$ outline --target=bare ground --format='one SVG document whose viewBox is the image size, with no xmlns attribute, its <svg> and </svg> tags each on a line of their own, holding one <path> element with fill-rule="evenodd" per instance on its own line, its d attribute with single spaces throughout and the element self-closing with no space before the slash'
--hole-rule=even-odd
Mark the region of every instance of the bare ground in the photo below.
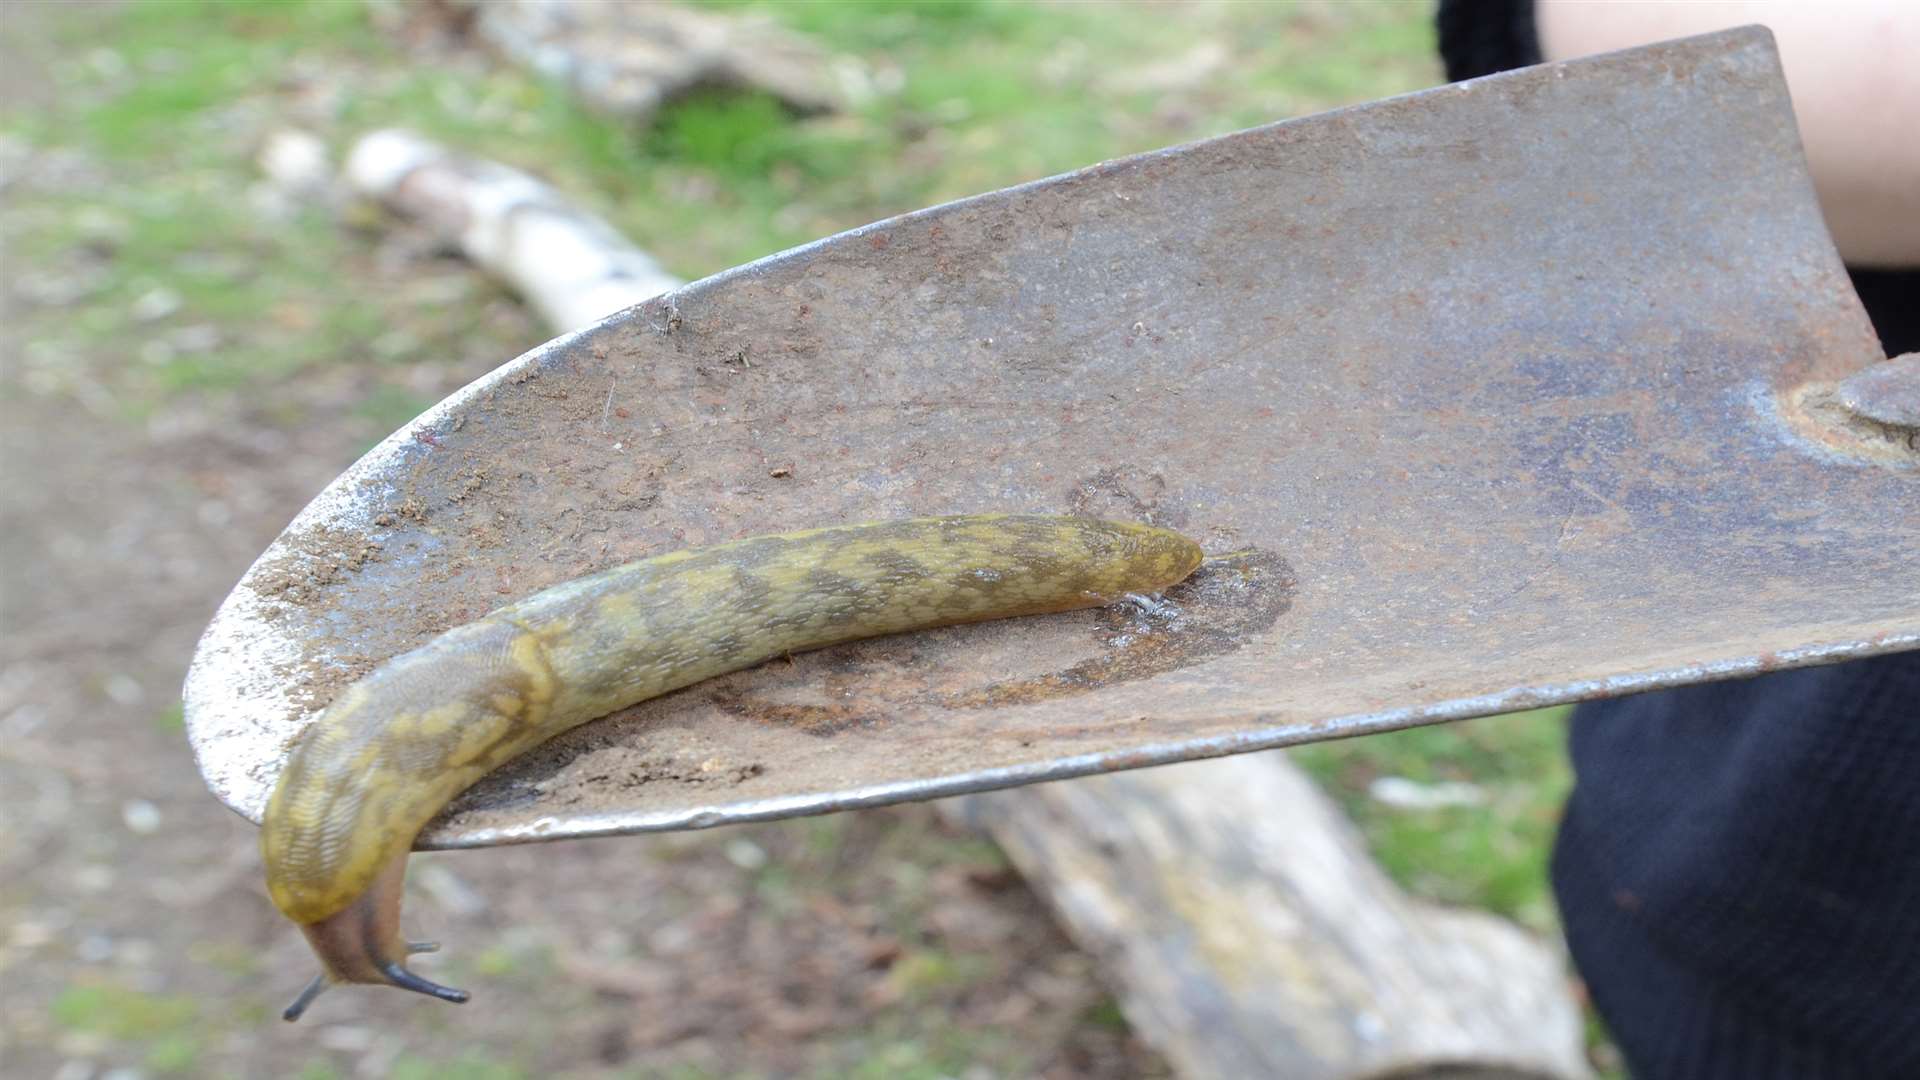
<svg viewBox="0 0 1920 1080">
<path fill-rule="evenodd" d="M 407 908 L 417 931 L 447 941 L 450 957 L 434 973 L 478 991 L 462 1010 L 386 992 L 335 992 L 297 1027 L 273 1015 L 312 969 L 303 943 L 265 898 L 253 827 L 218 806 L 200 785 L 172 706 L 198 631 L 247 563 L 358 447 L 329 409 L 290 429 L 240 415 L 201 415 L 143 431 L 6 387 L 0 441 L 5 641 L 0 650 L 0 909 L 0 1051 L 13 1075 L 81 1076 L 112 1066 L 252 1076 L 319 1067 L 315 1075 L 384 1075 L 396 1062 L 502 1064 L 545 1075 L 686 1066 L 692 1075 L 830 1074 L 889 1059 L 911 1071 L 979 1057 L 1010 1071 L 1060 1077 L 1153 1075 L 1162 1068 L 1112 1020 L 1089 967 L 989 847 L 944 831 L 925 807 L 653 839 L 566 843 L 418 858 Z"/>
</svg>

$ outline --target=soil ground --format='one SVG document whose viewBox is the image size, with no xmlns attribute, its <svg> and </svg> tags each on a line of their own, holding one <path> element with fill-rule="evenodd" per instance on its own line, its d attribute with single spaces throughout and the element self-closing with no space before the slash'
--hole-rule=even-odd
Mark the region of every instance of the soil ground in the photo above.
<svg viewBox="0 0 1920 1080">
<path fill-rule="evenodd" d="M 0 835 L 0 906 L 8 931 L 0 953 L 0 1050 L 9 1075 L 85 1077 L 114 1068 L 210 1075 L 405 1076 L 409 1069 L 476 1075 L 564 1075 L 630 1068 L 634 1075 L 962 1075 L 967 1061 L 996 1061 L 992 1074 L 1160 1076 L 1163 1066 L 1129 1036 L 1089 967 L 990 846 L 944 829 L 925 806 L 652 839 L 565 843 L 417 858 L 408 913 L 451 948 L 434 975 L 479 991 L 457 1016 L 438 1003 L 370 992 L 330 994 L 301 1026 L 282 1025 L 272 1014 L 312 972 L 305 945 L 264 896 L 254 828 L 215 803 L 202 788 L 178 726 L 177 689 L 197 635 L 220 597 L 287 519 L 361 447 L 325 400 L 296 428 L 207 413 L 140 433 L 7 388 L 0 458 L 10 463 L 0 495 L 0 526 L 12 556 L 0 563 L 8 629 L 0 654 L 0 781 L 8 827 Z"/>
</svg>

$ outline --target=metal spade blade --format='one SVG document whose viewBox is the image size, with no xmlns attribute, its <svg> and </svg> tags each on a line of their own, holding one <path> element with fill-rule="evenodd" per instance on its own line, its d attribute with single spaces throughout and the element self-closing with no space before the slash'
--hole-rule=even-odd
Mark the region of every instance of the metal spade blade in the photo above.
<svg viewBox="0 0 1920 1080">
<path fill-rule="evenodd" d="M 457 394 L 372 451 L 314 501 L 248 572 L 207 630 L 186 687 L 188 730 L 212 791 L 257 821 L 290 741 L 341 686 L 379 661 L 505 602 L 591 570 L 689 545 L 829 523 L 976 511 L 1083 513 L 1166 523 L 1228 554 L 1169 595 L 1170 609 L 1086 612 L 913 634 L 802 655 L 708 682 L 582 727 L 484 779 L 421 837 L 428 848 L 682 828 L 919 798 L 1297 743 L 1920 646 L 1920 453 L 1899 429 L 1852 415 L 1831 386 L 1882 358 L 1815 206 L 1771 37 L 1751 28 L 1449 86 L 1124 160 L 878 223 L 706 279 L 533 350 Z"/>
</svg>

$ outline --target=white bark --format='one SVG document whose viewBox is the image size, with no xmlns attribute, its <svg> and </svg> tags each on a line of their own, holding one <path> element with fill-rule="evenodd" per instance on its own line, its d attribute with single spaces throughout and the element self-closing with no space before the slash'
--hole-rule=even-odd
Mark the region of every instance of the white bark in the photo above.
<svg viewBox="0 0 1920 1080">
<path fill-rule="evenodd" d="M 1436 907 L 1408 898 L 1373 864 L 1358 833 L 1324 794 L 1281 753 L 1260 753 L 1080 779 L 948 800 L 942 810 L 991 833 L 1033 887 L 1049 901 L 1074 939 L 1097 958 L 1134 1028 L 1187 1078 L 1283 1077 L 1298 1080 L 1391 1076 L 1585 1077 L 1581 1016 L 1569 990 L 1558 949 L 1491 915 Z"/>
<path fill-rule="evenodd" d="M 411 133 L 389 129 L 362 137 L 348 158 L 347 178 L 355 189 L 426 223 L 475 263 L 507 281 L 557 330 L 575 329 L 682 284 L 605 222 L 570 203 L 547 184 L 505 165 L 462 157 Z"/>
</svg>

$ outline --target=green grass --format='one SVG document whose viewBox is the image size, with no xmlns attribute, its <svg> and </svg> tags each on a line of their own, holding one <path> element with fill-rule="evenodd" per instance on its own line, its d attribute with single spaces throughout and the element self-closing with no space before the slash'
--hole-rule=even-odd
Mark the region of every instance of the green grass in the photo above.
<svg viewBox="0 0 1920 1080">
<path fill-rule="evenodd" d="M 758 10 L 858 61 L 874 88 L 843 115 L 800 118 L 765 94 L 707 90 L 669 104 L 644 126 L 592 113 L 562 90 L 512 67 L 486 61 L 420 62 L 348 1 L 157 0 L 66 19 L 57 95 L 45 107 L 0 112 L 0 129 L 34 146 L 77 152 L 101 174 L 130 179 L 43 193 L 5 229 L 12 256 L 60 275 L 97 279 L 80 303 L 28 313 L 30 385 L 44 392 L 111 398 L 133 419 L 181 395 L 231 395 L 282 384 L 317 368 L 381 360 L 402 363 L 492 349 L 497 363 L 533 341 L 492 344 L 484 332 L 435 322 L 406 349 L 377 349 L 391 330 L 434 320 L 414 299 L 364 271 L 376 241 L 322 209 L 262 216 L 253 156 L 267 132 L 291 122 L 319 132 L 339 157 L 367 129 L 400 125 L 539 173 L 593 207 L 682 276 L 701 276 L 865 221 L 1146 149 L 1433 81 L 1425 12 L 1394 5 L 1196 5 L 1176 20 L 1145 6 L 879 2 L 719 4 Z M 377 374 L 360 416 L 372 437 L 418 410 L 394 374 Z M 1195 49 L 1226 52 L 1187 77 L 1152 74 Z M 143 296 L 171 296 L 176 310 L 143 321 L 134 314 Z"/>
<path fill-rule="evenodd" d="M 56 1023 L 71 1030 L 100 1033 L 116 1039 L 145 1039 L 181 1033 L 194 1027 L 198 1009 L 192 1000 L 168 995 L 144 993 L 109 984 L 69 986 L 54 1001 L 50 1010 Z"/>
<path fill-rule="evenodd" d="M 1365 835 L 1384 869 L 1414 894 L 1440 902 L 1485 908 L 1544 931 L 1555 925 L 1545 866 L 1561 805 L 1572 784 L 1564 751 L 1566 709 L 1548 709 L 1306 746 L 1289 753 L 1337 798 Z M 1368 795 L 1373 780 L 1394 775 L 1421 783 L 1466 782 L 1479 786 L 1486 795 L 1482 805 L 1411 809 L 1388 807 Z"/>
<path fill-rule="evenodd" d="M 926 1000 L 943 991 L 948 991 L 981 981 L 990 971 L 991 965 L 981 957 L 953 953 L 945 949 L 929 947 L 909 950 L 896 961 L 889 972 L 889 979 L 911 1000 Z"/>
<path fill-rule="evenodd" d="M 993 1075 L 1028 1075 L 1033 1067 L 1003 1033 L 935 1026 L 920 1030 L 907 1029 L 884 1020 L 864 1039 L 864 1044 L 850 1063 L 814 1072 L 820 1080 L 845 1077 L 849 1080 L 948 1080 L 968 1073 L 991 1061 Z"/>
<path fill-rule="evenodd" d="M 193 1074 L 200 1058 L 204 1035 L 199 1002 L 189 997 L 137 991 L 111 984 L 69 985 L 51 1002 L 50 1013 L 54 1023 L 65 1030 L 100 1035 L 120 1044 L 138 1047 L 146 1068 L 163 1075 Z"/>
</svg>

